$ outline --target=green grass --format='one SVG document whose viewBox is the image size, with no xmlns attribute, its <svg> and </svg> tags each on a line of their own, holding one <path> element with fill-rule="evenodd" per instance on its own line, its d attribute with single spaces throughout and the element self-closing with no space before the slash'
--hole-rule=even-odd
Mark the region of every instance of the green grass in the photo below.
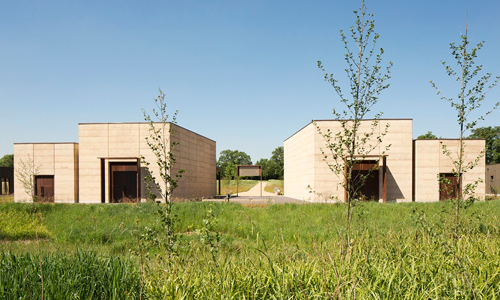
<svg viewBox="0 0 500 300">
<path fill-rule="evenodd" d="M 221 182 L 221 193 L 222 195 L 231 194 L 236 194 L 237 190 L 237 180 L 227 180 L 223 179 Z M 254 187 L 257 183 L 261 182 L 258 180 L 239 180 L 238 187 L 238 192 L 245 192 Z M 219 185 L 219 180 L 218 179 L 216 183 L 217 185 L 217 190 Z"/>
<path fill-rule="evenodd" d="M 27 253 L 16 254 L 12 253 L 0 253 L 1 268 L 0 275 L 0 299 L 41 299 L 43 286 L 44 299 L 139 299 L 141 282 L 140 273 L 130 260 L 118 257 L 110 258 L 97 257 L 94 253 L 86 252 L 77 252 L 70 255 L 51 253 L 40 256 Z"/>
<path fill-rule="evenodd" d="M 115 295 L 119 299 L 125 298 L 123 290 L 134 291 L 137 299 L 137 287 L 140 280 L 141 254 L 147 271 L 144 280 L 144 289 L 148 299 L 196 299 L 205 298 L 228 299 L 321 299 L 329 298 L 357 299 L 471 299 L 493 299 L 500 297 L 500 201 L 476 202 L 462 214 L 462 230 L 459 240 L 452 236 L 453 204 L 448 202 L 428 203 L 359 203 L 355 206 L 350 246 L 342 251 L 345 222 L 345 204 L 270 205 L 265 207 L 250 208 L 233 203 L 186 202 L 173 204 L 173 212 L 176 216 L 175 231 L 179 234 L 177 255 L 169 258 L 150 243 L 141 243 L 140 250 L 137 239 L 147 232 L 156 232 L 152 240 L 162 235 L 157 220 L 157 205 L 152 203 L 104 205 L 35 204 L 38 219 L 50 234 L 37 242 L 32 238 L 1 238 L 0 249 L 2 256 L 0 272 L 0 290 L 7 285 L 10 274 L 17 274 L 16 286 L 21 287 L 23 282 L 21 271 L 27 266 L 29 282 L 36 282 L 39 244 L 48 286 L 57 284 L 53 278 L 65 276 L 71 282 L 77 282 L 91 275 L 85 269 L 98 270 L 102 274 L 96 280 L 82 283 L 84 287 L 103 281 L 103 286 L 99 293 L 109 298 Z M 221 236 L 215 247 L 210 247 L 198 232 L 207 222 L 207 213 L 210 209 L 215 214 L 215 229 Z M 33 214 L 33 205 L 4 202 L 0 207 L 0 213 Z M 108 278 L 122 278 L 128 287 L 110 294 L 116 283 Z M 4 266 L 15 265 L 19 261 L 25 261 L 14 271 Z M 82 253 L 95 257 L 82 259 L 77 258 Z M 59 269 L 67 264 L 77 271 Z M 75 286 L 74 293 L 88 297 Z M 26 289 L 24 296 L 15 297 L 29 299 Z M 116 257 L 120 262 L 112 262 Z"/>
<path fill-rule="evenodd" d="M 13 195 L 0 195 L 0 203 L 3 203 L 14 202 L 14 199 Z"/>
<path fill-rule="evenodd" d="M 5 210 L 0 211 L 0 240 L 16 240 L 33 239 L 38 236 L 38 238 L 42 239 L 50 237 L 50 233 L 42 223 L 40 213 L 33 212 L 28 210 L 5 209 Z"/>
<path fill-rule="evenodd" d="M 279 188 L 282 195 L 283 193 L 284 195 L 284 180 L 268 180 L 266 186 L 265 185 L 264 191 L 272 193 L 274 193 L 274 188 Z"/>
</svg>

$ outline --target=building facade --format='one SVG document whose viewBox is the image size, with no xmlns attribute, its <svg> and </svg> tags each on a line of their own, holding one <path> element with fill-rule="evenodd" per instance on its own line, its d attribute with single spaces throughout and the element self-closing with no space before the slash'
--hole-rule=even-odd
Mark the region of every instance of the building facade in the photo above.
<svg viewBox="0 0 500 300">
<path fill-rule="evenodd" d="M 379 201 L 407 202 L 416 201 L 439 201 L 441 196 L 439 183 L 437 178 L 438 174 L 448 176 L 452 171 L 452 162 L 456 155 L 457 140 L 412 140 L 412 119 L 381 119 L 373 127 L 373 120 L 365 120 L 360 123 L 358 142 L 367 133 L 373 132 L 373 137 L 366 144 L 366 148 L 372 149 L 364 159 L 368 165 L 373 167 L 370 185 L 371 199 Z M 290 197 L 315 202 L 343 201 L 345 197 L 345 191 L 341 184 L 344 179 L 342 175 L 338 176 L 330 169 L 327 163 L 334 163 L 328 151 L 324 137 L 319 133 L 318 129 L 325 134 L 329 129 L 332 134 L 342 131 L 341 122 L 337 120 L 318 120 L 310 123 L 284 141 L 285 177 L 284 184 L 285 194 Z M 486 146 L 484 140 L 466 140 L 467 162 L 479 156 Z M 485 166 L 484 157 L 482 157 L 475 168 L 466 173 L 462 179 L 463 185 L 484 176 Z M 484 184 L 480 183 L 476 190 L 476 196 L 484 200 Z M 447 145 L 451 153 L 451 158 L 443 155 L 442 145 Z M 384 133 L 387 127 L 387 132 L 380 143 L 376 141 L 376 137 Z M 361 165 L 359 170 L 364 169 Z"/>
<path fill-rule="evenodd" d="M 486 177 L 485 175 L 486 194 L 495 195 L 496 195 L 500 194 L 500 163 L 496 163 L 498 164 L 494 164 L 488 165 L 486 167 Z"/>
<path fill-rule="evenodd" d="M 14 146 L 14 171 L 15 175 L 14 182 L 15 187 L 14 198 L 14 202 L 31 202 L 33 196 L 37 196 L 41 201 L 64 203 L 78 203 L 78 143 L 16 143 Z M 34 183 L 33 190 L 30 191 L 30 179 Z"/>
<path fill-rule="evenodd" d="M 156 162 L 156 157 L 145 140 L 150 134 L 150 123 L 81 123 L 79 127 L 79 143 L 61 144 L 14 144 L 15 172 L 22 171 L 22 162 L 32 161 L 33 166 L 39 168 L 35 180 L 35 186 L 45 185 L 43 191 L 35 189 L 35 194 L 49 202 L 96 203 L 112 203 L 128 201 L 145 201 L 147 197 L 147 189 L 144 178 L 149 175 L 141 158 L 150 163 L 149 170 L 155 178 L 160 179 L 159 168 Z M 175 177 L 179 170 L 184 170 L 172 197 L 192 199 L 216 195 L 216 143 L 212 140 L 174 124 L 167 123 L 165 129 L 167 144 L 167 151 L 172 151 L 175 159 L 171 175 Z M 29 195 L 24 191 L 16 189 L 15 202 L 30 201 Z M 68 158 L 67 151 L 72 144 L 72 160 Z M 171 143 L 179 143 L 176 147 L 170 149 Z M 156 127 L 161 126 L 160 122 L 155 124 Z M 68 190 L 76 191 L 70 194 Z"/>
</svg>

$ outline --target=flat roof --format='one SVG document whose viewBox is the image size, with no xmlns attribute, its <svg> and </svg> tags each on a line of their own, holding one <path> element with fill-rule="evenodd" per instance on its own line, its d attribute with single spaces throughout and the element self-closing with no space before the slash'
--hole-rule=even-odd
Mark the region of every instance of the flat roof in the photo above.
<svg viewBox="0 0 500 300">
<path fill-rule="evenodd" d="M 78 144 L 78 142 L 22 142 L 18 143 L 13 143 L 14 145 L 19 144 Z"/>
<path fill-rule="evenodd" d="M 285 141 L 289 139 L 302 130 L 306 127 L 315 122 L 323 122 L 340 121 L 344 121 L 348 122 L 353 120 L 351 119 L 321 119 L 317 120 L 313 120 L 309 123 L 304 126 L 298 130 L 290 136 L 283 141 Z M 413 121 L 413 119 L 411 118 L 389 118 L 385 119 L 363 119 L 359 121 L 373 121 L 375 120 L 380 121 L 389 120 L 393 121 L 402 120 L 406 120 Z"/>
<path fill-rule="evenodd" d="M 144 121 L 142 122 L 102 122 L 82 123 L 78 123 L 79 127 L 81 124 L 82 126 L 87 125 L 91 125 L 118 124 L 116 125 L 123 124 L 150 124 L 150 122 L 146 122 Z M 193 131 L 179 125 L 175 123 L 169 122 L 164 122 L 167 124 L 171 124 L 175 126 L 183 129 L 199 136 L 207 139 L 211 141 L 216 142 L 215 140 L 208 138 L 205 136 L 197 133 Z M 163 122 L 152 122 L 156 124 L 160 124 Z"/>
</svg>

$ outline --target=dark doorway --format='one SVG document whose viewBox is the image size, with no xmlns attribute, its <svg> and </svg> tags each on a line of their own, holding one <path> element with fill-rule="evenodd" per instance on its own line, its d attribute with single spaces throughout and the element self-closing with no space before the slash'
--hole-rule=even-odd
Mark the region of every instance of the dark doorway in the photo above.
<svg viewBox="0 0 500 300">
<path fill-rule="evenodd" d="M 115 203 L 126 202 L 136 202 L 139 198 L 139 181 L 137 162 L 122 162 L 118 163 L 112 162 L 110 165 L 110 179 L 111 183 L 110 196 L 111 202 Z"/>
<path fill-rule="evenodd" d="M 14 168 L 12 167 L 0 167 L 0 195 L 7 194 L 12 194 L 14 191 L 13 178 L 14 180 Z"/>
<path fill-rule="evenodd" d="M 54 176 L 52 175 L 37 175 L 39 176 L 35 176 L 35 194 L 37 198 L 38 201 L 43 202 L 54 202 Z"/>
<path fill-rule="evenodd" d="M 454 199 L 459 196 L 458 195 L 458 194 L 461 190 L 461 183 L 458 183 L 458 180 L 454 173 L 440 173 L 440 196 L 439 200 L 442 201 L 450 199 Z M 461 182 L 461 177 L 460 180 Z"/>
<path fill-rule="evenodd" d="M 359 186 L 358 193 L 355 197 L 360 199 L 364 201 L 379 201 L 379 181 L 378 160 L 364 160 L 354 164 L 352 172 L 353 183 Z"/>
</svg>

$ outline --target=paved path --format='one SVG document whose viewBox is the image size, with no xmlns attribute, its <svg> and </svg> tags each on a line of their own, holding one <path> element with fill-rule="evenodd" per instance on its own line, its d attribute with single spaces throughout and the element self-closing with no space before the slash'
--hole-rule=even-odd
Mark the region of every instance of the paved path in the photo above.
<svg viewBox="0 0 500 300">
<path fill-rule="evenodd" d="M 259 181 L 256 185 L 246 192 L 239 192 L 238 195 L 241 196 L 252 196 L 259 197 L 261 196 L 260 192 L 260 188 L 261 184 Z M 266 197 L 275 196 L 275 194 L 273 193 L 268 192 L 264 191 L 264 189 L 267 183 L 267 181 L 262 181 L 262 197 Z"/>
<path fill-rule="evenodd" d="M 301 200 L 296 199 L 283 196 L 278 196 L 273 193 L 262 191 L 262 198 L 260 195 L 260 181 L 256 186 L 252 187 L 249 191 L 245 192 L 240 192 L 238 196 L 235 194 L 231 195 L 230 202 L 238 203 L 246 205 L 262 205 L 275 204 L 296 203 L 300 204 L 307 203 Z M 224 196 L 220 196 L 220 198 L 216 199 L 203 199 L 203 201 L 225 202 Z M 264 188 L 267 183 L 266 181 L 262 181 L 262 187 Z"/>
</svg>

